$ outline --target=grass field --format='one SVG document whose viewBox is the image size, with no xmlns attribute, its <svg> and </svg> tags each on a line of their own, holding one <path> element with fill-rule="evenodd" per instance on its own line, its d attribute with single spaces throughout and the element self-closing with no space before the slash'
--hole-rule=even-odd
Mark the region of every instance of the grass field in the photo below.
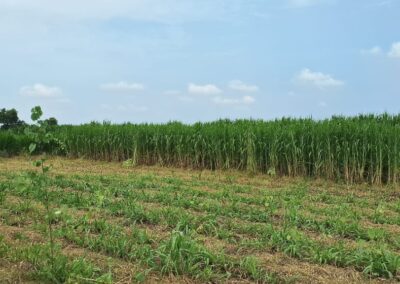
<svg viewBox="0 0 400 284">
<path fill-rule="evenodd" d="M 237 283 L 358 283 L 397 282 L 400 278 L 400 192 L 398 186 L 345 185 L 321 180 L 308 180 L 301 178 L 281 178 L 235 171 L 201 171 L 154 167 L 126 167 L 122 164 L 55 158 L 49 161 L 53 166 L 49 175 L 41 177 L 40 187 L 32 183 L 32 164 L 25 158 L 0 159 L 0 283 L 42 283 L 46 282 L 101 283 L 165 282 L 174 283 L 226 282 Z M 52 213 L 53 235 L 58 247 L 53 262 L 58 272 L 56 280 L 49 272 L 49 251 L 46 215 L 43 200 L 43 187 L 48 190 Z"/>
<path fill-rule="evenodd" d="M 361 115 L 353 117 L 343 117 L 337 116 L 323 120 L 285 118 L 271 121 L 255 120 L 220 120 L 212 122 L 189 124 L 173 122 L 162 124 L 127 124 L 93 123 L 81 125 L 50 127 L 46 131 L 55 137 L 57 141 L 38 142 L 21 129 L 0 132 L 0 157 L 3 157 L 27 153 L 29 145 L 35 140 L 37 145 L 35 154 L 46 152 L 73 158 L 120 162 L 127 161 L 134 165 L 157 165 L 198 169 L 221 170 L 237 170 L 282 176 L 323 178 L 335 181 L 344 181 L 350 184 L 367 182 L 374 185 L 389 184 L 398 184 L 400 180 L 400 116 L 385 114 L 378 115 Z M 30 131 L 37 131 L 37 126 L 26 127 Z"/>
</svg>

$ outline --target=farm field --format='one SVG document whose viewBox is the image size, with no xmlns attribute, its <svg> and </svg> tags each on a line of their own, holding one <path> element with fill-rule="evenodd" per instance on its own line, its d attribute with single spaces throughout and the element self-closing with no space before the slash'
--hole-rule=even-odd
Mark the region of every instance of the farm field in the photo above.
<svg viewBox="0 0 400 284">
<path fill-rule="evenodd" d="M 336 116 L 322 120 L 285 118 L 270 121 L 256 120 L 220 120 L 212 122 L 189 124 L 174 122 L 159 124 L 117 124 L 93 122 L 89 124 L 51 126 L 41 123 L 27 127 L 28 132 L 21 128 L 0 131 L 0 157 L 26 154 L 31 142 L 37 144 L 32 154 L 40 154 L 44 152 L 71 158 L 83 158 L 106 161 L 129 162 L 133 165 L 157 165 L 198 169 L 221 170 L 238 170 L 294 177 L 311 177 L 344 181 L 348 183 L 397 184 L 400 180 L 400 136 L 400 115 L 390 115 L 385 113 L 380 115 L 361 115 L 353 117 Z M 39 130 L 50 134 L 52 138 L 39 142 L 35 136 L 29 133 Z"/>
<path fill-rule="evenodd" d="M 115 0 L 57 1 L 0 0 L 0 73 L 0 284 L 124 284 L 143 283 L 200 284 L 294 283 L 305 284 L 400 283 L 400 35 L 400 0 L 339 1 L 335 0 Z"/>
<path fill-rule="evenodd" d="M 93 283 L 133 283 L 137 282 L 192 283 L 212 282 L 249 283 L 392 283 L 400 281 L 400 198 L 398 186 L 394 184 L 383 186 L 365 184 L 351 185 L 324 180 L 289 177 L 280 177 L 229 170 L 221 171 L 179 169 L 154 166 L 127 166 L 122 163 L 53 158 L 48 161 L 52 168 L 48 175 L 38 175 L 28 158 L 16 158 L 0 159 L 0 283 L 42 283 L 46 282 Z M 52 236 L 57 244 L 56 251 L 52 253 L 48 241 L 48 221 L 52 224 Z M 47 216 L 44 202 L 44 188 L 49 202 L 51 215 Z M 53 269 L 57 269 L 56 279 L 49 271 L 51 253 L 53 257 Z"/>
</svg>

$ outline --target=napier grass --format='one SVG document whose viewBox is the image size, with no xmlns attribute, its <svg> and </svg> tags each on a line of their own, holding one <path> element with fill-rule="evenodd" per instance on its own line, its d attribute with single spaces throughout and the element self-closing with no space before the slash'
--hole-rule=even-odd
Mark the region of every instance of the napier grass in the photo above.
<svg viewBox="0 0 400 284">
<path fill-rule="evenodd" d="M 54 152 L 76 158 L 80 157 L 94 160 L 117 161 L 126 161 L 132 165 L 154 165 L 178 167 L 187 167 L 195 169 L 231 169 L 267 173 L 271 175 L 314 177 L 335 180 L 343 180 L 349 183 L 367 182 L 373 184 L 396 184 L 399 180 L 400 164 L 400 116 L 379 115 L 361 116 L 352 118 L 340 117 L 319 121 L 308 119 L 285 119 L 273 121 L 240 120 L 236 121 L 223 120 L 209 123 L 197 123 L 189 126 L 176 122 L 161 125 L 153 124 L 130 124 L 118 125 L 93 123 L 79 126 L 62 126 L 54 129 L 56 136 L 65 143 L 65 150 L 53 149 Z M 21 152 L 30 144 L 25 136 L 2 131 L 0 135 L 0 151 L 9 155 Z"/>
</svg>

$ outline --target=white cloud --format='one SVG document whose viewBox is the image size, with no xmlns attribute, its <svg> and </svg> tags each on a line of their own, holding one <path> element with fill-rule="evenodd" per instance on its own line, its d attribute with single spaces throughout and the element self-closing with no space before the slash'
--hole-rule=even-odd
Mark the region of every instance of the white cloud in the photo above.
<svg viewBox="0 0 400 284">
<path fill-rule="evenodd" d="M 297 80 L 302 83 L 307 84 L 313 85 L 320 88 L 331 87 L 336 87 L 344 85 L 344 81 L 338 80 L 334 78 L 330 75 L 319 72 L 314 72 L 309 69 L 306 68 L 301 71 L 297 76 Z"/>
<path fill-rule="evenodd" d="M 61 97 L 62 95 L 62 91 L 60 88 L 56 87 L 47 86 L 43 84 L 38 83 L 31 86 L 24 86 L 20 88 L 20 93 L 22 96 L 35 97 L 44 98 L 48 98 Z"/>
<path fill-rule="evenodd" d="M 388 54 L 389 57 L 396 58 L 400 58 L 400 42 L 397 42 L 392 44 L 391 49 Z"/>
<path fill-rule="evenodd" d="M 244 96 L 242 99 L 242 101 L 246 104 L 251 104 L 255 102 L 255 98 L 251 96 Z"/>
<path fill-rule="evenodd" d="M 255 98 L 251 96 L 244 96 L 241 98 L 240 99 L 226 98 L 218 96 L 216 97 L 214 97 L 212 101 L 216 104 L 221 105 L 249 105 L 254 103 L 255 102 Z"/>
<path fill-rule="evenodd" d="M 391 48 L 387 53 L 388 57 L 395 58 L 400 58 L 400 42 L 396 42 L 392 44 Z M 377 46 L 376 46 L 366 50 L 361 50 L 361 53 L 365 55 L 374 55 L 374 56 L 382 54 L 384 52 L 381 47 Z"/>
<path fill-rule="evenodd" d="M 377 46 L 375 46 L 371 48 L 366 50 L 361 50 L 361 53 L 364 55 L 378 55 L 382 54 L 382 50 L 381 47 Z"/>
<path fill-rule="evenodd" d="M 104 91 L 115 92 L 127 92 L 140 91 L 145 89 L 144 85 L 143 85 L 139 83 L 130 83 L 123 81 L 119 81 L 121 82 L 113 83 L 109 83 L 100 85 L 100 89 Z"/>
<path fill-rule="evenodd" d="M 200 85 L 198 85 L 191 83 L 188 86 L 188 91 L 190 94 L 209 95 L 217 95 L 222 93 L 222 90 L 220 89 L 216 86 L 212 84 Z"/>
<path fill-rule="evenodd" d="M 246 84 L 239 80 L 233 80 L 235 81 L 231 81 L 228 85 L 229 88 L 236 91 L 245 92 L 257 92 L 259 89 L 259 87 L 255 85 L 250 85 Z"/>
</svg>

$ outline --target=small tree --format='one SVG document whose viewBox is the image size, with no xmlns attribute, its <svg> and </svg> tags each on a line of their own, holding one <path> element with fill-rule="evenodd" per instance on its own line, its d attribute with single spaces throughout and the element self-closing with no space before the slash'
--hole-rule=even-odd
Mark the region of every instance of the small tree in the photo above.
<svg viewBox="0 0 400 284">
<path fill-rule="evenodd" d="M 4 129 L 8 129 L 19 124 L 20 121 L 18 117 L 18 112 L 14 109 L 10 109 L 8 110 L 4 108 L 0 110 L 0 124 L 2 124 L 1 128 Z"/>
<path fill-rule="evenodd" d="M 47 188 L 47 180 L 46 176 L 51 167 L 46 164 L 46 153 L 41 157 L 33 162 L 33 165 L 40 168 L 40 174 L 31 176 L 33 185 L 41 189 L 43 194 L 42 201 L 45 207 L 50 249 L 50 256 L 51 270 L 54 277 L 56 273 L 55 258 L 55 244 L 53 232 L 52 220 L 55 214 L 51 208 L 50 199 L 50 193 Z M 33 155 L 35 151 L 39 146 L 43 148 L 44 145 L 49 144 L 55 141 L 60 148 L 62 145 L 48 130 L 48 122 L 39 120 L 43 114 L 42 110 L 40 106 L 36 106 L 31 111 L 31 118 L 36 124 L 25 129 L 25 134 L 31 138 L 33 142 L 29 146 L 29 151 L 30 155 Z"/>
<path fill-rule="evenodd" d="M 48 238 L 48 244 L 49 250 L 46 248 L 43 255 L 43 259 L 40 259 L 40 264 L 41 274 L 47 278 L 50 283 L 111 283 L 111 274 L 106 274 L 97 280 L 84 277 L 87 273 L 88 269 L 83 267 L 77 270 L 75 266 L 76 261 L 69 265 L 68 259 L 56 245 L 54 234 L 53 222 L 63 220 L 59 217 L 62 213 L 61 210 L 54 208 L 51 203 L 54 199 L 53 192 L 50 188 L 51 184 L 51 180 L 48 176 L 51 166 L 46 164 L 46 153 L 41 152 L 41 156 L 33 161 L 33 165 L 39 169 L 39 172 L 30 173 L 27 178 L 29 179 L 29 187 L 33 186 L 35 191 L 40 193 L 40 198 L 45 209 L 45 221 L 47 226 Z M 37 148 L 46 149 L 42 146 L 50 143 L 62 150 L 63 144 L 49 131 L 49 126 L 47 121 L 41 121 L 40 119 L 43 114 L 42 109 L 38 106 L 31 109 L 31 118 L 34 124 L 25 128 L 25 132 L 33 142 L 27 147 L 32 158 Z M 95 272 L 88 272 L 92 274 Z"/>
</svg>

